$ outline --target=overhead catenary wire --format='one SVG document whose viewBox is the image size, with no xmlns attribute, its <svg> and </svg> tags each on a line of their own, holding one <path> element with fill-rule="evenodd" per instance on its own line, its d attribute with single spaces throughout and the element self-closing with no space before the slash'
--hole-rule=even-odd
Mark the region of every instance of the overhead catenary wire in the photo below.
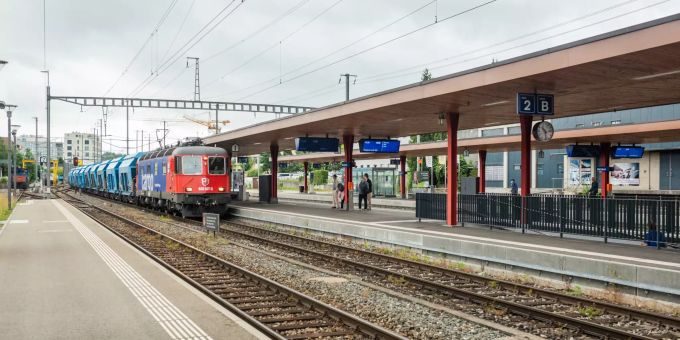
<svg viewBox="0 0 680 340">
<path fill-rule="evenodd" d="M 526 38 L 581 20 L 639 1 L 640 0 L 628 0 L 590 13 L 533 31 L 516 36 L 512 38 L 458 54 L 408 67 L 403 69 L 364 77 L 357 85 L 362 86 L 371 83 L 412 75 L 416 72 L 421 72 L 423 67 L 427 67 L 431 70 L 440 69 L 454 65 L 472 61 L 512 50 L 567 34 L 627 15 L 670 1 L 666 0 L 612 17 L 590 24 L 534 40 L 527 43 L 506 48 L 441 66 L 432 66 L 435 64 L 454 59 L 455 58 L 471 54 Z M 318 94 L 308 98 L 306 96 L 314 94 L 325 89 L 324 87 L 285 100 L 282 102 L 290 102 L 291 99 L 302 98 L 306 100 L 325 94 L 325 93 Z"/>
<path fill-rule="evenodd" d="M 274 42 L 266 48 L 259 52 L 254 56 L 248 59 L 243 63 L 219 77 L 209 82 L 203 86 L 203 89 L 207 88 L 211 86 L 249 64 L 261 56 L 270 51 L 278 46 L 281 53 L 282 46 L 284 42 L 289 39 L 335 7 L 345 0 L 337 0 L 329 6 L 324 9 L 309 20 L 304 23 L 294 30 L 290 32 L 282 38 Z M 233 48 L 230 47 L 218 53 L 220 54 Z M 252 34 L 247 38 L 239 42 L 243 42 L 246 39 L 252 38 L 255 34 Z M 279 79 L 283 76 L 280 68 Z M 278 20 L 276 20 L 266 25 L 268 26 Z M 208 57 L 211 58 L 218 54 Z M 281 54 L 280 57 L 280 63 L 281 61 Z M 289 10 L 288 12 L 293 13 Z M 258 32 L 262 30 L 261 28 Z"/>
<path fill-rule="evenodd" d="M 170 4 L 163 14 L 158 22 L 138 51 L 137 51 L 133 57 L 128 63 L 119 76 L 110 87 L 106 91 L 103 96 L 107 96 L 127 73 L 135 62 L 140 56 L 149 43 L 150 43 L 155 35 L 166 20 L 169 15 L 176 4 L 178 0 L 172 0 Z"/>
<path fill-rule="evenodd" d="M 212 98 L 223 97 L 233 94 L 245 91 L 267 84 L 303 69 L 319 62 L 325 59 L 359 43 L 392 26 L 416 14 L 434 3 L 434 0 L 419 6 L 406 14 L 371 32 L 352 42 L 330 52 L 321 57 L 315 59 L 292 70 L 291 70 L 280 76 L 265 80 L 261 82 L 236 90 L 224 95 L 212 97 Z"/>
<path fill-rule="evenodd" d="M 301 78 L 331 66 L 355 57 L 403 38 L 431 27 L 438 24 L 449 20 L 496 2 L 500 0 L 490 0 L 462 11 L 453 14 L 442 19 L 437 22 L 433 22 L 410 31 L 373 46 L 363 49 L 350 55 L 336 60 L 285 80 L 279 83 L 239 98 L 238 100 L 242 100 L 265 92 L 284 83 L 287 83 Z"/>
<path fill-rule="evenodd" d="M 195 34 L 189 39 L 168 58 L 164 62 L 160 64 L 159 69 L 161 69 L 154 74 L 150 75 L 137 86 L 128 96 L 133 96 L 138 94 L 143 90 L 156 78 L 179 60 L 187 52 L 206 37 L 208 35 L 217 27 L 234 13 L 246 0 L 242 0 L 236 3 L 236 0 L 232 0 Z M 236 4 L 230 11 L 226 12 L 235 2 Z"/>
</svg>

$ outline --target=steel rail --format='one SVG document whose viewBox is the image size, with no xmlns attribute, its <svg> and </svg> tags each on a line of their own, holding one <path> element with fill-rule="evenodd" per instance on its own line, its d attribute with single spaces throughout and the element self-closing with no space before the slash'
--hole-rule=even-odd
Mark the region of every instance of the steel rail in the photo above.
<svg viewBox="0 0 680 340">
<path fill-rule="evenodd" d="M 86 203 L 76 198 L 70 197 L 72 201 L 64 200 L 67 202 L 145 254 L 202 292 L 221 305 L 237 315 L 256 328 L 272 338 L 285 339 L 278 333 L 248 314 L 211 291 L 206 287 L 186 275 L 166 262 L 105 223 L 104 221 L 84 209 L 94 209 L 133 226 L 179 244 L 197 254 L 204 256 L 207 260 L 240 273 L 255 280 L 297 299 L 304 305 L 310 306 L 315 310 L 320 311 L 334 319 L 342 321 L 348 328 L 353 329 L 371 339 L 407 339 L 388 330 L 303 294 L 241 267 L 216 257 L 172 237 L 145 226 L 139 223 L 118 215 L 106 209 Z M 72 204 L 73 201 L 87 204 L 87 207 Z"/>
</svg>

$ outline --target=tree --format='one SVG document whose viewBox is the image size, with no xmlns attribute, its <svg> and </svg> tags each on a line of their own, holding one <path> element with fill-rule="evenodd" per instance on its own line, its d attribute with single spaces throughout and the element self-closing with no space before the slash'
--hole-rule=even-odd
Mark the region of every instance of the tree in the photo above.
<svg viewBox="0 0 680 340">
<path fill-rule="evenodd" d="M 103 161 L 104 161 L 117 158 L 125 155 L 121 153 L 108 152 L 107 150 L 107 152 L 103 152 L 101 156 L 102 160 Z"/>
<path fill-rule="evenodd" d="M 265 152 L 260 154 L 260 165 L 259 163 L 260 173 L 263 174 L 267 172 L 270 173 L 271 169 L 270 153 Z"/>
<path fill-rule="evenodd" d="M 432 79 L 432 75 L 429 69 L 425 68 L 421 76 L 421 81 L 426 81 Z"/>
</svg>

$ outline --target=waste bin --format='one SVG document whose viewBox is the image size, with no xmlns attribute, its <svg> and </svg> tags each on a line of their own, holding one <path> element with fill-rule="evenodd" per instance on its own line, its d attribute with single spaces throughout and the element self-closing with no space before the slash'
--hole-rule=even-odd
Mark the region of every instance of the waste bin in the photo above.
<svg viewBox="0 0 680 340">
<path fill-rule="evenodd" d="M 300 185 L 299 187 L 299 191 L 300 193 L 304 193 L 304 185 Z"/>
<path fill-rule="evenodd" d="M 272 176 L 270 175 L 261 175 L 258 180 L 259 184 L 259 200 L 260 202 L 264 202 L 271 203 L 271 188 Z"/>
</svg>

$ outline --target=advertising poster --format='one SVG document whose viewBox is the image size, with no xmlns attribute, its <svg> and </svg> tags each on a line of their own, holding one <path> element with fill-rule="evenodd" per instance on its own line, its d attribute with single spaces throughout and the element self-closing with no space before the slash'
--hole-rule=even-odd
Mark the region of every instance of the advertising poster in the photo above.
<svg viewBox="0 0 680 340">
<path fill-rule="evenodd" d="M 610 175 L 610 181 L 612 185 L 619 186 L 640 186 L 639 167 L 639 163 L 635 162 L 636 163 L 613 163 L 613 170 Z"/>
<path fill-rule="evenodd" d="M 573 186 L 578 185 L 590 185 L 592 180 L 592 159 L 569 159 L 569 167 L 568 171 L 569 184 Z"/>
</svg>

